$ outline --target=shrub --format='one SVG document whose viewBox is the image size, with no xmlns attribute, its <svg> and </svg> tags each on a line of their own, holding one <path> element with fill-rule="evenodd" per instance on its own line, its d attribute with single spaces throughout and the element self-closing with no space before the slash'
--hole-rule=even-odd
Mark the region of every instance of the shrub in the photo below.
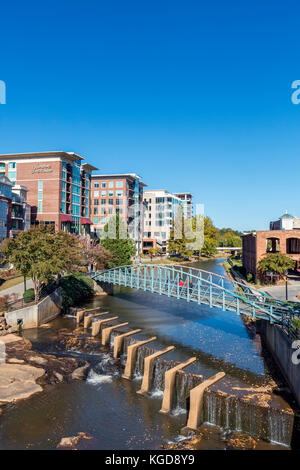
<svg viewBox="0 0 300 470">
<path fill-rule="evenodd" d="M 93 283 L 92 279 L 81 274 L 74 275 L 69 275 L 61 279 L 60 280 L 59 284 L 62 288 L 62 305 L 64 312 L 69 307 L 76 304 L 85 299 L 90 297 L 94 294 Z"/>
<path fill-rule="evenodd" d="M 253 280 L 253 274 L 251 273 L 247 273 L 247 281 L 250 282 Z"/>
<path fill-rule="evenodd" d="M 29 289 L 28 289 L 24 292 L 23 297 L 24 302 L 27 303 L 31 302 L 35 300 L 35 295 L 34 290 L 35 289 L 31 288 Z"/>
</svg>

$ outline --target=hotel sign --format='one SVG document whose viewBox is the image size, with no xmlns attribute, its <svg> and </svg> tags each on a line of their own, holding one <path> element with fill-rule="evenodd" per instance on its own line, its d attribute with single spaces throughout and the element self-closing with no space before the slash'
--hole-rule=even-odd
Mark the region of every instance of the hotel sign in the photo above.
<svg viewBox="0 0 300 470">
<path fill-rule="evenodd" d="M 53 168 L 52 170 L 51 165 L 44 164 L 40 164 L 35 166 L 34 166 L 32 170 L 32 174 L 37 173 L 49 173 L 53 172 Z"/>
</svg>

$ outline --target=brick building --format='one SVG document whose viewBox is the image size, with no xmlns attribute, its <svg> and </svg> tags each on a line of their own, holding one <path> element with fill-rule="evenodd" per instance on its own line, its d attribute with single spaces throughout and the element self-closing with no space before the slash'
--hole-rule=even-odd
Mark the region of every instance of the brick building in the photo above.
<svg viewBox="0 0 300 470">
<path fill-rule="evenodd" d="M 256 233 L 246 234 L 242 236 L 242 251 L 243 265 L 247 273 L 252 273 L 255 279 L 257 279 L 257 265 L 264 255 L 270 253 L 282 253 L 289 257 L 295 261 L 295 270 L 300 268 L 300 230 L 293 229 L 291 230 L 279 230 L 257 231 Z"/>
<path fill-rule="evenodd" d="M 119 213 L 127 225 L 129 237 L 135 240 L 136 244 L 137 252 L 140 253 L 142 248 L 143 220 L 143 189 L 146 185 L 141 181 L 141 177 L 136 174 L 113 174 L 111 175 L 92 175 L 91 200 L 92 220 L 93 222 L 92 231 L 101 237 L 104 227 L 111 217 Z"/>
<path fill-rule="evenodd" d="M 54 225 L 56 230 L 64 230 L 70 232 L 85 234 L 89 233 L 92 222 L 90 218 L 90 201 L 91 171 L 98 169 L 84 162 L 84 158 L 72 152 L 52 151 L 50 152 L 13 154 L 0 155 L 0 174 L 5 175 L 15 184 L 27 186 L 28 192 L 28 202 L 31 207 L 31 224 L 37 224 L 41 222 Z"/>
</svg>

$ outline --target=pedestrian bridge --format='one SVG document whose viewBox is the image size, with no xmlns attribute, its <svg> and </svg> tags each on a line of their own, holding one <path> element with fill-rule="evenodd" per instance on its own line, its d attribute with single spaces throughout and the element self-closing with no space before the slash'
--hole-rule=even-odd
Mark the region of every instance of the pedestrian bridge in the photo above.
<svg viewBox="0 0 300 470">
<path fill-rule="evenodd" d="M 196 303 L 219 308 L 225 311 L 230 311 L 249 316 L 255 319 L 264 319 L 274 323 L 286 324 L 295 314 L 299 315 L 291 305 L 274 299 L 267 294 L 240 282 L 232 282 L 229 278 L 210 272 L 186 266 L 138 264 L 122 266 L 98 272 L 92 272 L 91 276 L 95 281 L 128 287 Z"/>
</svg>

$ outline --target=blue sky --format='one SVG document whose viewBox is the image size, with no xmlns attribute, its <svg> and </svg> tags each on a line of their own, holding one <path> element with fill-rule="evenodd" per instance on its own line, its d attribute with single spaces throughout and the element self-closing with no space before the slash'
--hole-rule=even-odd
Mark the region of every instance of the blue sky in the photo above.
<svg viewBox="0 0 300 470">
<path fill-rule="evenodd" d="M 299 38 L 300 8 L 298 1 L 256 0 L 179 1 L 67 0 L 2 2 L 0 37 L 0 77 L 7 85 L 7 105 L 0 105 L 0 153 L 58 150 L 74 151 L 84 156 L 102 172 L 136 172 L 142 175 L 145 183 L 152 189 L 166 189 L 172 192 L 192 191 L 196 202 L 204 203 L 206 211 L 218 227 L 229 226 L 239 229 L 263 229 L 286 210 L 300 217 L 298 178 L 300 174 L 300 106 L 291 103 L 291 83 L 300 78 L 300 57 Z"/>
</svg>

